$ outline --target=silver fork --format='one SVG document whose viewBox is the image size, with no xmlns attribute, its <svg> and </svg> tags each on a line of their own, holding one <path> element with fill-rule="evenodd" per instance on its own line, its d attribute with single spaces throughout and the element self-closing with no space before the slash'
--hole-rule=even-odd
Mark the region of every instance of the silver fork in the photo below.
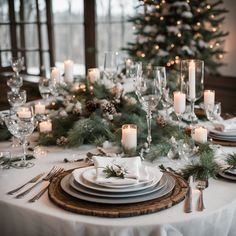
<svg viewBox="0 0 236 236">
<path fill-rule="evenodd" d="M 198 181 L 196 188 L 197 186 L 197 188 L 200 192 L 197 203 L 197 210 L 199 211 L 203 211 L 205 208 L 203 198 L 203 191 L 206 187 L 206 181 L 202 180 L 204 181 Z"/>
<path fill-rule="evenodd" d="M 28 201 L 30 202 L 34 202 L 40 198 L 46 191 L 47 190 L 52 179 L 57 176 L 61 173 L 65 171 L 63 170 L 65 169 L 61 168 L 59 169 L 53 174 L 48 181 L 49 181 L 49 184 L 45 187 L 38 193 L 32 198 Z"/>
<path fill-rule="evenodd" d="M 8 192 L 7 193 L 7 194 L 12 195 L 17 192 L 30 183 L 34 183 L 44 175 L 44 173 L 40 173 L 42 174 L 39 174 L 31 179 L 27 182 L 21 186 L 15 189 Z"/>
<path fill-rule="evenodd" d="M 54 174 L 57 169 L 55 166 L 54 166 L 44 178 L 37 182 L 29 188 L 23 192 L 17 195 L 16 194 L 16 198 L 21 198 L 28 194 L 30 191 L 44 181 L 48 181 L 53 174 Z"/>
</svg>

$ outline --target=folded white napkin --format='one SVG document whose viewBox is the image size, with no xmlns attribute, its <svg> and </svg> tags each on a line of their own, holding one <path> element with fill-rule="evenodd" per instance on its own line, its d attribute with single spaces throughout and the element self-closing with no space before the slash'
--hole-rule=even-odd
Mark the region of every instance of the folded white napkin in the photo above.
<svg viewBox="0 0 236 236">
<path fill-rule="evenodd" d="M 236 132 L 236 117 L 234 117 L 234 118 L 226 120 L 224 120 L 218 123 L 214 123 L 214 128 L 219 131 L 226 132 Z"/>
<path fill-rule="evenodd" d="M 148 180 L 149 176 L 145 166 L 142 165 L 141 160 L 139 156 L 135 157 L 126 158 L 116 157 L 112 157 L 94 156 L 93 158 L 94 164 L 96 171 L 96 183 L 104 184 L 105 183 L 111 183 L 115 185 L 123 185 L 132 184 L 145 181 Z M 111 177 L 107 178 L 106 174 L 103 171 L 107 166 L 117 168 L 116 165 L 118 165 L 125 169 L 128 172 L 124 174 L 124 178 L 115 177 Z"/>
</svg>

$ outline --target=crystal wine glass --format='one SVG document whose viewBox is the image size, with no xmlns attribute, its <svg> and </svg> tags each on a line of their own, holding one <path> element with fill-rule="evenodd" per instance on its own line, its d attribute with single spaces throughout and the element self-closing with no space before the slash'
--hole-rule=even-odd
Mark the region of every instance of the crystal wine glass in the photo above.
<svg viewBox="0 0 236 236">
<path fill-rule="evenodd" d="M 221 113 L 221 104 L 219 101 L 218 103 L 212 104 L 205 104 L 204 107 L 206 115 L 208 120 L 212 122 L 215 120 L 219 120 L 223 118 L 220 117 Z"/>
<path fill-rule="evenodd" d="M 18 112 L 12 115 L 5 117 L 5 123 L 8 129 L 12 135 L 20 140 L 22 146 L 23 154 L 21 161 L 19 163 L 17 162 L 13 164 L 14 167 L 19 168 L 28 168 L 33 166 L 34 164 L 30 162 L 26 161 L 26 159 L 27 151 L 26 153 L 27 142 L 26 138 L 32 134 L 35 128 L 34 117 L 29 108 L 28 110 L 27 110 L 23 112 Z"/>
<path fill-rule="evenodd" d="M 104 67 L 104 73 L 107 78 L 113 80 L 114 82 L 115 78 L 115 77 L 118 71 L 119 61 L 119 54 L 118 52 L 110 51 L 109 52 L 105 52 Z"/>
<path fill-rule="evenodd" d="M 24 90 L 22 90 L 17 93 L 16 93 L 12 91 L 8 91 L 7 94 L 7 98 L 9 103 L 13 108 L 13 110 L 20 106 L 25 104 L 26 102 L 26 91 Z"/>
<path fill-rule="evenodd" d="M 19 76 L 19 72 L 23 69 L 24 65 L 24 57 L 13 57 L 11 60 L 11 65 L 13 70 L 16 74 L 17 78 Z"/>
<path fill-rule="evenodd" d="M 181 63 L 181 91 L 186 94 L 186 98 L 190 103 L 191 107 L 191 111 L 187 118 L 191 123 L 192 124 L 197 122 L 198 120 L 196 115 L 194 111 L 194 107 L 195 101 L 196 101 L 202 97 L 204 85 L 203 86 L 204 76 L 204 62 L 201 60 L 182 60 Z"/>
<path fill-rule="evenodd" d="M 16 74 L 13 74 L 13 76 L 9 78 L 8 77 L 7 84 L 11 89 L 11 91 L 15 92 L 13 93 L 18 93 L 20 88 L 21 86 L 22 88 L 23 82 L 23 78 L 20 76 L 16 76 Z"/>
<path fill-rule="evenodd" d="M 148 152 L 150 148 L 152 140 L 151 129 L 152 113 L 155 109 L 157 106 L 159 102 L 161 97 L 161 93 L 156 75 L 155 70 L 152 68 L 145 67 L 147 68 L 144 68 L 142 72 L 143 72 L 141 77 L 136 78 L 135 84 L 136 90 L 136 94 L 142 106 L 142 109 L 146 112 L 147 126 L 148 130 L 147 141 L 148 146 L 146 151 Z"/>
</svg>

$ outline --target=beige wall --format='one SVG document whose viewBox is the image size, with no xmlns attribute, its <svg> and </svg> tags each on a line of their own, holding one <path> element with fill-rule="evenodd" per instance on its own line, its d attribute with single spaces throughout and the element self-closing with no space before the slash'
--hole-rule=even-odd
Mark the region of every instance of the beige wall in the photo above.
<svg viewBox="0 0 236 236">
<path fill-rule="evenodd" d="M 223 27 L 224 30 L 229 32 L 230 34 L 226 37 L 225 48 L 227 52 L 224 56 L 223 62 L 224 61 L 227 65 L 222 67 L 220 70 L 221 74 L 224 75 L 236 77 L 236 1 L 234 0 L 224 0 L 224 7 L 230 11 L 226 16 L 226 18 Z"/>
</svg>

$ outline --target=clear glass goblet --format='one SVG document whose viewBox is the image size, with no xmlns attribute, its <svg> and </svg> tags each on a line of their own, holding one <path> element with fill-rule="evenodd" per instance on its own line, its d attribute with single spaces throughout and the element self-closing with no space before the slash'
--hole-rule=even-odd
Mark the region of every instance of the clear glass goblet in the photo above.
<svg viewBox="0 0 236 236">
<path fill-rule="evenodd" d="M 24 90 L 22 90 L 17 93 L 16 93 L 12 91 L 8 91 L 7 94 L 7 98 L 9 103 L 13 108 L 13 110 L 18 107 L 24 105 L 26 102 L 27 97 L 26 96 L 26 91 Z"/>
<path fill-rule="evenodd" d="M 216 120 L 220 120 L 221 119 L 220 114 L 221 116 L 221 103 L 219 102 L 215 104 L 205 104 L 204 107 L 206 115 L 208 120 L 212 122 Z"/>
<path fill-rule="evenodd" d="M 23 78 L 20 76 L 16 76 L 14 73 L 13 76 L 7 79 L 7 84 L 11 89 L 11 91 L 15 92 L 13 93 L 18 93 L 23 84 Z"/>
<path fill-rule="evenodd" d="M 155 71 L 151 68 L 145 68 L 144 67 L 143 72 L 141 77 L 136 78 L 135 84 L 136 92 L 138 99 L 142 106 L 142 108 L 146 113 L 147 126 L 148 130 L 147 141 L 147 149 L 146 151 L 148 152 L 150 148 L 152 140 L 151 129 L 152 113 L 155 109 L 157 106 L 159 102 L 161 97 L 161 93 L 156 76 Z"/>
<path fill-rule="evenodd" d="M 33 166 L 34 164 L 30 162 L 26 161 L 27 149 L 27 142 L 26 138 L 32 134 L 35 128 L 35 125 L 34 118 L 30 110 L 28 110 L 23 113 L 18 113 L 5 117 L 5 123 L 8 129 L 12 135 L 20 140 L 22 146 L 23 154 L 22 158 L 20 162 L 12 163 L 13 166 L 17 168 L 28 168 Z"/>
<path fill-rule="evenodd" d="M 24 57 L 13 57 L 11 60 L 11 65 L 13 70 L 16 74 L 16 76 L 19 76 L 19 72 L 23 69 L 24 65 Z"/>
<path fill-rule="evenodd" d="M 189 101 L 191 106 L 191 110 L 189 114 L 188 115 L 187 120 L 191 122 L 192 125 L 198 121 L 197 117 L 194 111 L 194 107 L 195 101 L 199 100 L 202 97 L 203 93 L 204 83 L 203 85 L 204 77 L 204 62 L 201 60 L 182 60 L 181 63 L 181 91 L 186 94 L 186 97 L 188 101 Z"/>
</svg>

